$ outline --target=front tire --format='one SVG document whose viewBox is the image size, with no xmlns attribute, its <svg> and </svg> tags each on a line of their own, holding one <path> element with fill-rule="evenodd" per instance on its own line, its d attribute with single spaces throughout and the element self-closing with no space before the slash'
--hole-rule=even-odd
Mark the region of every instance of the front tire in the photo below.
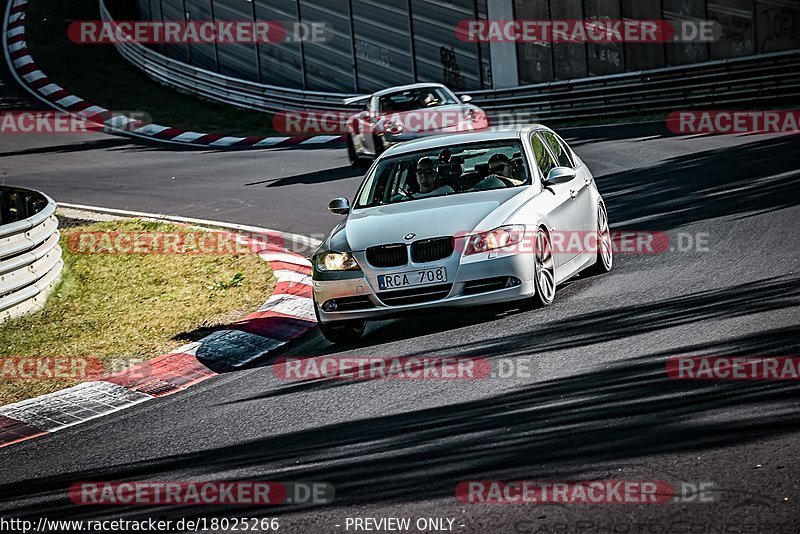
<svg viewBox="0 0 800 534">
<path fill-rule="evenodd" d="M 327 340 L 332 343 L 346 343 L 358 341 L 362 336 L 365 330 L 366 320 L 358 320 L 338 321 L 332 324 L 326 324 L 321 322 L 320 315 L 316 302 L 314 302 L 314 309 L 320 331 Z"/>
<path fill-rule="evenodd" d="M 554 301 L 556 288 L 554 260 L 549 235 L 545 229 L 539 228 L 536 232 L 534 258 L 534 283 L 535 289 L 534 302 L 536 306 L 543 307 L 551 305 Z"/>
<path fill-rule="evenodd" d="M 608 220 L 607 212 L 604 205 L 601 202 L 598 206 L 598 212 L 597 216 L 598 224 L 597 232 L 598 236 L 597 245 L 597 255 L 595 264 L 589 267 L 586 272 L 589 276 L 593 275 L 604 274 L 610 272 L 613 266 L 613 249 Z"/>
</svg>

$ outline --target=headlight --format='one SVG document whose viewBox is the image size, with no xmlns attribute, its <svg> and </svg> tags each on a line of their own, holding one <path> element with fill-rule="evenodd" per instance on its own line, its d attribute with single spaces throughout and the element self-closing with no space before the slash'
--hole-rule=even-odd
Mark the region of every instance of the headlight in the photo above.
<svg viewBox="0 0 800 534">
<path fill-rule="evenodd" d="M 361 270 L 355 259 L 350 253 L 342 253 L 329 251 L 318 254 L 315 258 L 315 262 L 316 266 L 319 271 L 336 271 Z"/>
<path fill-rule="evenodd" d="M 519 243 L 524 236 L 525 230 L 525 225 L 510 225 L 497 228 L 487 232 L 467 236 L 464 255 L 470 255 L 502 248 Z"/>
</svg>

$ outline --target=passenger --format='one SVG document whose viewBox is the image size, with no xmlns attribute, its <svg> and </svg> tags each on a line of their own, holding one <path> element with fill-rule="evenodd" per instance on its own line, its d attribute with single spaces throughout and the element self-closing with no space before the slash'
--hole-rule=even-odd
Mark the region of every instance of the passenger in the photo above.
<svg viewBox="0 0 800 534">
<path fill-rule="evenodd" d="M 435 168 L 433 160 L 427 157 L 423 157 L 417 163 L 416 176 L 419 187 L 419 192 L 413 194 L 413 198 L 420 198 L 454 193 L 453 188 L 447 185 L 436 187 L 437 172 Z"/>
</svg>

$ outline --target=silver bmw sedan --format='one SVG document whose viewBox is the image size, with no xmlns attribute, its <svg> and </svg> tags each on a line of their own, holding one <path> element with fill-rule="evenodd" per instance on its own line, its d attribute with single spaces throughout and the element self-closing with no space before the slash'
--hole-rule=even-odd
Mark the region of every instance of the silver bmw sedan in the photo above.
<svg viewBox="0 0 800 534">
<path fill-rule="evenodd" d="M 352 203 L 343 197 L 330 201 L 329 212 L 346 217 L 336 225 L 313 255 L 313 295 L 315 311 L 323 335 L 332 342 L 354 341 L 363 334 L 366 320 L 418 311 L 432 307 L 477 306 L 527 298 L 540 307 L 553 304 L 557 285 L 586 269 L 600 274 L 612 270 L 612 245 L 606 209 L 589 168 L 556 133 L 540 124 L 518 128 L 433 137 L 399 144 L 388 149 L 369 169 Z"/>
</svg>

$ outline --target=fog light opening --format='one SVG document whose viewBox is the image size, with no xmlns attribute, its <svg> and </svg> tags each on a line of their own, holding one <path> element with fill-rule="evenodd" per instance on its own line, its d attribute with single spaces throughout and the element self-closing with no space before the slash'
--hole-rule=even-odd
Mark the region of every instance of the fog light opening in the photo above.
<svg viewBox="0 0 800 534">
<path fill-rule="evenodd" d="M 509 277 L 506 282 L 505 286 L 506 288 L 515 287 L 521 285 L 521 280 L 515 277 Z"/>
</svg>

